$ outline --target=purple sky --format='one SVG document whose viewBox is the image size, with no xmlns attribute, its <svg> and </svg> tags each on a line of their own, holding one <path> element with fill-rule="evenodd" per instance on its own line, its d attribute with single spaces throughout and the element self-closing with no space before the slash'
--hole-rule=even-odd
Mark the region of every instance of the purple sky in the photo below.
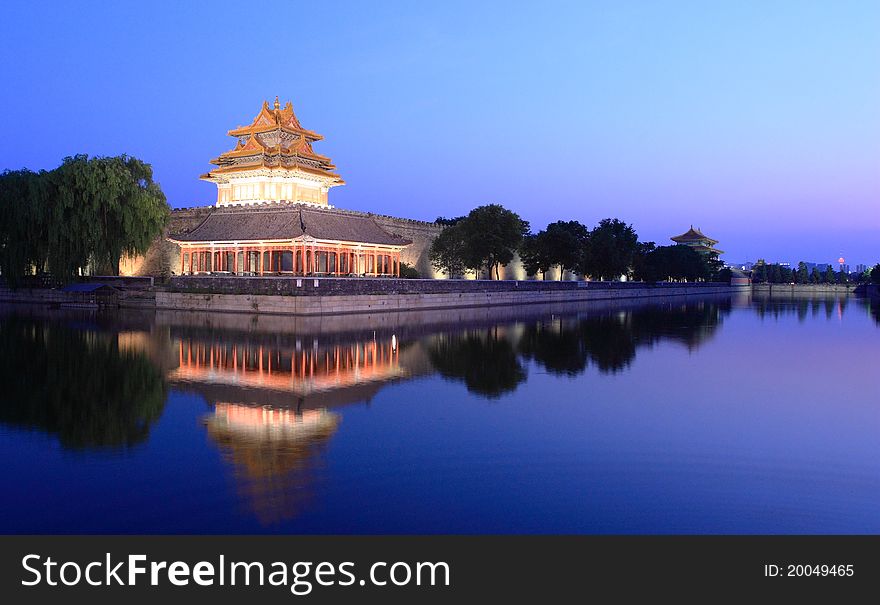
<svg viewBox="0 0 880 605">
<path fill-rule="evenodd" d="M 214 203 L 215 187 L 196 178 L 210 168 L 209 160 L 234 145 L 226 130 L 251 121 L 264 99 L 291 100 L 303 125 L 328 137 L 315 150 L 331 157 L 348 184 L 330 192 L 333 205 L 422 219 L 463 214 L 475 206 L 496 201 L 520 213 L 537 230 L 557 219 L 576 219 L 590 225 L 609 215 L 633 223 L 642 238 L 664 243 L 693 224 L 720 241 L 725 260 L 830 261 L 842 254 L 851 264 L 880 262 L 880 3 L 876 2 L 541 2 L 515 11 L 510 3 L 159 3 L 21 3 L 5 7 L 0 29 L 4 92 L 0 101 L 6 143 L 0 153 L 0 168 L 51 168 L 68 154 L 132 154 L 150 162 L 173 207 Z"/>
</svg>

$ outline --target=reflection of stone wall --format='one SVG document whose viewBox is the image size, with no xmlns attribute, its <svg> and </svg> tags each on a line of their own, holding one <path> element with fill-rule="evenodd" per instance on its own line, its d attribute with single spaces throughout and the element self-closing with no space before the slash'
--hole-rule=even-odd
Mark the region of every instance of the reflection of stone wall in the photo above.
<svg viewBox="0 0 880 605">
<path fill-rule="evenodd" d="M 173 209 L 169 223 L 164 233 L 153 244 L 144 256 L 123 259 L 120 263 L 120 275 L 128 275 L 166 277 L 180 272 L 180 247 L 166 240 L 168 236 L 191 230 L 197 226 L 214 210 L 213 206 Z M 378 224 L 387 231 L 411 240 L 414 242 L 403 251 L 402 260 L 412 266 L 416 267 L 423 277 L 433 276 L 428 253 L 434 238 L 438 235 L 442 227 L 433 223 L 379 215 L 372 215 Z M 353 214 L 362 216 L 366 213 L 349 211 Z"/>
</svg>

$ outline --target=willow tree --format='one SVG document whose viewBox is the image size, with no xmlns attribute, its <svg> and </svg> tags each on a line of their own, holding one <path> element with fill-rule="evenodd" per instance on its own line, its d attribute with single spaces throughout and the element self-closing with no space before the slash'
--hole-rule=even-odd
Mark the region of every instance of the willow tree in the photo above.
<svg viewBox="0 0 880 605">
<path fill-rule="evenodd" d="M 52 273 L 60 279 L 73 277 L 84 267 L 91 265 L 100 273 L 118 274 L 119 261 L 123 255 L 144 254 L 164 227 L 170 212 L 165 196 L 158 184 L 153 181 L 152 169 L 150 165 L 130 156 L 102 157 L 90 158 L 84 154 L 66 158 L 53 173 L 55 199 L 51 209 L 49 266 Z"/>
<path fill-rule="evenodd" d="M 24 169 L 16 171 L 6 171 L 0 174 L 0 271 L 8 284 L 14 287 L 19 284 L 23 276 L 30 275 L 43 268 L 47 254 L 46 250 L 45 183 L 45 173 Z"/>
</svg>

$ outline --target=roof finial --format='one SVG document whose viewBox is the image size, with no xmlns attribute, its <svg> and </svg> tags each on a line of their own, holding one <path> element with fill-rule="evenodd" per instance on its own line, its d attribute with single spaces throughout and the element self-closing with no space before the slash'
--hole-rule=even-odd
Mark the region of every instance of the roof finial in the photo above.
<svg viewBox="0 0 880 605">
<path fill-rule="evenodd" d="M 276 110 L 280 109 L 280 105 L 279 98 L 277 95 L 274 103 L 274 107 Z"/>
</svg>

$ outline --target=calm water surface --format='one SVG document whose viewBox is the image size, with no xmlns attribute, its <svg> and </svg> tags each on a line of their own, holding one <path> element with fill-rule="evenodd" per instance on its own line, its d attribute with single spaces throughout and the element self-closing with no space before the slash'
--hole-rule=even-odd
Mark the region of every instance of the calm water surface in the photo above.
<svg viewBox="0 0 880 605">
<path fill-rule="evenodd" d="M 302 319 L 175 312 L 107 313 L 0 306 L 0 483 L 0 533 L 880 533 L 880 307 L 858 298 L 743 298 L 671 299 L 648 304 L 530 307 Z"/>
</svg>

